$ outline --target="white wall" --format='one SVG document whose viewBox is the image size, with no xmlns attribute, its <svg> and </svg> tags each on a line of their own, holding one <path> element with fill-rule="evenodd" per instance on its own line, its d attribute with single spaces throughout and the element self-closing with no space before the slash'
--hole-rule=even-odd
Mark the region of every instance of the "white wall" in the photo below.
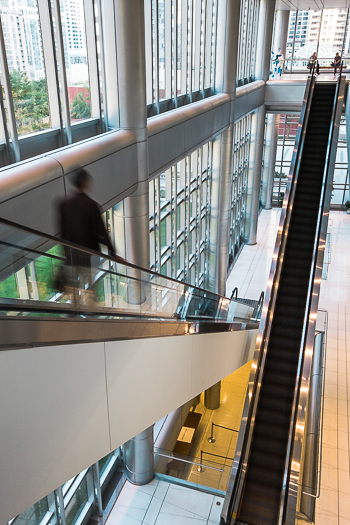
<svg viewBox="0 0 350 525">
<path fill-rule="evenodd" d="M 229 333 L 173 337 L 9 350 L 0 351 L 0 524 L 4 524 L 73 476 L 201 392 L 234 371 L 252 358 L 257 331 L 240 331 Z"/>
</svg>

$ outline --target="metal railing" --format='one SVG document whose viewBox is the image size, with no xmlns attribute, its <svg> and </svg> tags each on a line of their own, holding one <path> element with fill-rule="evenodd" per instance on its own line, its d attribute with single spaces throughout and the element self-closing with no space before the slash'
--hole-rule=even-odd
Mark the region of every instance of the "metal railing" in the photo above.
<svg viewBox="0 0 350 525">
<path fill-rule="evenodd" d="M 217 424 L 216 424 L 212 422 L 211 427 L 211 434 L 208 439 L 208 442 L 211 443 L 215 443 L 216 441 L 216 439 L 213 434 L 214 426 L 228 430 L 234 432 L 238 433 L 240 431 L 233 429 Z"/>
</svg>

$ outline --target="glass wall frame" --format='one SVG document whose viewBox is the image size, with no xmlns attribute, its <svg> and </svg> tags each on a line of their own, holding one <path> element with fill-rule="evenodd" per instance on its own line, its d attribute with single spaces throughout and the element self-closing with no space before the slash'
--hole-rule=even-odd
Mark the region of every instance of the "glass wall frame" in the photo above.
<svg viewBox="0 0 350 525">
<path fill-rule="evenodd" d="M 217 35 L 217 20 L 218 0 L 145 0 L 146 67 L 147 97 L 147 103 L 149 107 L 149 116 L 193 102 L 214 94 L 216 41 Z"/>
<path fill-rule="evenodd" d="M 8 0 L 1 0 L 0 7 L 2 22 L 0 29 L 0 47 L 1 81 L 4 91 L 4 96 L 0 98 L 0 134 L 1 166 L 7 165 L 97 134 L 106 131 L 104 102 L 106 98 L 104 84 L 101 7 L 100 0 L 83 0 L 78 14 L 77 7 L 66 1 L 30 0 L 11 2 L 11 9 Z M 69 94 L 65 69 L 60 67 L 61 62 L 72 68 L 80 66 L 83 60 L 88 74 L 86 78 L 87 87 L 75 87 L 76 94 Z M 43 115 L 44 125 L 24 129 L 19 120 L 18 108 L 23 106 L 29 119 L 41 115 L 42 99 L 47 106 L 47 115 Z M 23 98 L 23 89 L 32 86 L 32 100 L 35 94 L 35 114 L 28 112 L 29 97 Z M 85 58 L 74 56 L 76 39 L 81 44 L 80 51 L 85 53 Z M 38 149 L 25 145 L 32 142 L 37 132 L 40 142 Z M 42 88 L 40 93 L 33 92 L 33 86 L 46 80 L 46 86 Z M 18 76 L 20 91 L 14 89 L 13 80 L 14 73 Z M 71 12 L 61 11 L 66 4 L 71 6 Z M 79 29 L 73 25 L 74 17 L 79 24 Z M 20 24 L 16 22 L 17 18 L 23 20 Z M 71 113 L 74 105 L 76 114 Z"/>
<path fill-rule="evenodd" d="M 212 161 L 212 143 L 209 142 L 183 159 L 150 182 L 149 202 L 150 206 L 150 235 L 151 269 L 173 278 L 198 286 L 202 286 L 206 284 L 208 266 L 208 249 Z"/>
<path fill-rule="evenodd" d="M 249 163 L 249 157 L 251 134 L 251 125 L 252 115 L 250 114 L 234 124 L 233 137 L 233 168 L 231 198 L 231 215 L 229 245 L 229 267 L 237 256 L 244 242 L 243 238 L 244 234 L 244 229 L 247 195 L 247 183 Z"/>
<path fill-rule="evenodd" d="M 72 478 L 68 480 L 61 486 L 28 509 L 9 521 L 7 525 L 86 525 L 93 516 L 102 516 L 102 495 L 112 477 L 121 464 L 121 449 L 118 448 Z"/>
<path fill-rule="evenodd" d="M 255 71 L 256 51 L 258 24 L 258 20 L 260 1 L 258 0 L 241 0 L 240 22 L 239 31 L 239 45 L 238 43 L 239 54 L 237 58 L 237 85 L 240 86 L 246 84 L 255 80 Z"/>
</svg>

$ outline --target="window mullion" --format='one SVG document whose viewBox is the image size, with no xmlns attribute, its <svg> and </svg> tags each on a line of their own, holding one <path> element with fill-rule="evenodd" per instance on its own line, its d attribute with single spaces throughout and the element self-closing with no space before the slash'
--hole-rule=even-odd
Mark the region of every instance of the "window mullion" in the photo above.
<svg viewBox="0 0 350 525">
<path fill-rule="evenodd" d="M 14 106 L 13 102 L 10 79 L 5 46 L 3 31 L 1 21 L 0 22 L 0 58 L 2 78 L 2 83 L 4 88 L 6 101 L 6 105 L 8 112 L 8 120 L 9 128 L 11 136 L 11 150 L 14 162 L 20 162 L 20 153 L 17 130 L 15 118 Z M 6 120 L 4 120 L 4 128 L 6 125 Z"/>
<path fill-rule="evenodd" d="M 83 3 L 85 22 L 86 44 L 87 48 L 88 70 L 89 77 L 90 97 L 91 117 L 101 119 L 101 104 L 99 75 L 96 43 L 97 39 L 94 11 L 94 0 L 85 0 Z"/>
<path fill-rule="evenodd" d="M 146 71 L 146 96 L 147 104 L 153 104 L 153 78 L 152 55 L 152 0 L 145 0 L 144 8 L 145 10 L 145 49 Z"/>
<path fill-rule="evenodd" d="M 154 63 L 154 81 L 155 101 L 156 109 L 158 115 L 160 113 L 159 100 L 159 15 L 158 0 L 153 0 L 154 11 L 153 15 L 154 25 L 153 37 L 154 39 L 153 43 Z"/>
<path fill-rule="evenodd" d="M 72 137 L 70 117 L 69 102 L 68 94 L 64 48 L 59 0 L 52 0 L 52 5 L 54 9 L 55 28 L 59 66 L 60 86 L 60 90 L 62 105 L 62 111 L 64 127 L 64 131 L 67 144 L 72 144 Z"/>
<path fill-rule="evenodd" d="M 60 105 L 58 80 L 57 71 L 57 64 L 54 49 L 54 42 L 50 12 L 47 0 L 37 0 L 40 24 L 44 60 L 48 95 L 50 112 L 51 128 L 62 130 L 62 121 Z"/>
<path fill-rule="evenodd" d="M 165 62 L 165 98 L 170 99 L 172 96 L 172 6 L 172 2 L 168 0 L 164 2 L 164 22 L 165 44 L 165 52 L 164 56 Z"/>
</svg>

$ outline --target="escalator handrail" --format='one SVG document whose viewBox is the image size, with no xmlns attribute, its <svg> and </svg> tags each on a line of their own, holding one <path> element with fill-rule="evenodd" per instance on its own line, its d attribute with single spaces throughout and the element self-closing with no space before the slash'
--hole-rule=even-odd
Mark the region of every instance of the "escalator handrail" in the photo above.
<svg viewBox="0 0 350 525">
<path fill-rule="evenodd" d="M 112 262 L 121 264 L 128 268 L 138 270 L 156 277 L 160 277 L 169 281 L 191 287 L 192 289 L 196 290 L 201 294 L 206 293 L 218 298 L 218 300 L 223 298 L 230 302 L 230 299 L 218 294 L 188 283 L 184 281 L 179 281 L 171 277 L 165 276 L 152 270 L 147 269 L 129 262 L 118 256 L 114 257 L 110 255 L 86 248 L 79 245 L 52 235 L 21 225 L 9 220 L 0 217 L 0 223 L 18 230 L 20 230 L 36 236 L 79 251 L 91 255 L 96 255 Z M 25 247 L 20 247 L 20 248 L 29 252 L 38 253 L 38 250 Z M 51 256 L 44 252 L 43 251 L 42 256 Z"/>
<path fill-rule="evenodd" d="M 230 495 L 229 503 L 225 500 L 221 517 L 221 525 L 228 525 L 233 523 L 237 513 L 242 493 L 249 456 L 253 430 L 260 390 L 261 379 L 263 374 L 268 343 L 280 276 L 293 203 L 303 148 L 315 81 L 314 68 L 308 78 L 297 133 L 288 182 L 284 200 L 273 260 L 270 272 L 268 287 L 264 302 L 257 340 L 257 344 L 253 364 L 255 369 L 254 378 L 250 377 L 247 394 L 250 400 L 247 418 L 242 420 L 240 432 L 244 432 L 241 450 L 237 450 L 227 491 Z"/>
<path fill-rule="evenodd" d="M 309 318 L 315 313 L 312 309 L 313 294 L 317 269 L 319 246 L 326 194 L 327 185 L 332 151 L 335 146 L 334 136 L 336 116 L 338 109 L 341 82 L 342 64 L 335 91 L 329 135 L 326 156 L 320 200 L 317 219 L 315 237 L 311 265 L 311 269 L 304 318 L 300 349 L 297 372 L 290 423 L 283 483 L 280 506 L 280 522 L 284 521 L 288 503 L 288 492 L 292 461 L 293 457 L 293 449 L 297 420 L 300 391 L 302 379 L 304 375 L 303 370 L 304 356 L 307 343 L 309 327 Z"/>
</svg>

